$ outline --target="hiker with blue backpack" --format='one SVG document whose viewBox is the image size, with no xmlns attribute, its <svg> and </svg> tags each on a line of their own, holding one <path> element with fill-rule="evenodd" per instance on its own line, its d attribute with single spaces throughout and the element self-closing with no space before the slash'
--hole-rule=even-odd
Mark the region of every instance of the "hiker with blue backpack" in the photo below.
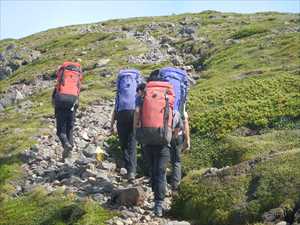
<svg viewBox="0 0 300 225">
<path fill-rule="evenodd" d="M 181 160 L 181 152 L 190 148 L 190 140 L 189 131 L 188 116 L 185 105 L 187 97 L 189 85 L 189 81 L 187 72 L 180 68 L 166 67 L 159 70 L 159 79 L 169 82 L 173 86 L 175 97 L 174 104 L 173 123 L 178 125 L 174 127 L 172 138 L 170 145 L 170 158 L 172 168 L 171 177 L 171 184 L 172 192 L 176 193 L 182 177 Z"/>
<path fill-rule="evenodd" d="M 111 131 L 113 131 L 115 121 L 117 121 L 117 131 L 118 135 L 123 156 L 124 167 L 127 171 L 127 178 L 131 181 L 135 179 L 137 162 L 136 157 L 136 140 L 133 131 L 133 123 L 135 107 L 136 95 L 136 91 L 139 84 L 142 80 L 141 73 L 137 70 L 131 69 L 120 70 L 117 79 L 117 92 L 115 100 L 115 106 L 112 117 L 111 122 Z"/>
</svg>

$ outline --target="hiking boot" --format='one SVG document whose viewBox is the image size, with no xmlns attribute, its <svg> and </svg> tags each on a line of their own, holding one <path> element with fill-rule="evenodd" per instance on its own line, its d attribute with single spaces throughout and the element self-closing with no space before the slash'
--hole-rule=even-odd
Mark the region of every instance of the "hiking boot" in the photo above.
<svg viewBox="0 0 300 225">
<path fill-rule="evenodd" d="M 62 155 L 63 159 L 67 158 L 69 156 L 72 149 L 72 145 L 70 143 L 66 143 L 63 147 L 64 149 Z"/>
<path fill-rule="evenodd" d="M 129 182 L 133 182 L 135 179 L 135 174 L 133 173 L 129 173 L 128 176 L 128 180 Z"/>
<path fill-rule="evenodd" d="M 155 216 L 160 217 L 164 216 L 163 215 L 163 210 L 162 203 L 160 202 L 155 202 L 154 211 Z"/>
</svg>

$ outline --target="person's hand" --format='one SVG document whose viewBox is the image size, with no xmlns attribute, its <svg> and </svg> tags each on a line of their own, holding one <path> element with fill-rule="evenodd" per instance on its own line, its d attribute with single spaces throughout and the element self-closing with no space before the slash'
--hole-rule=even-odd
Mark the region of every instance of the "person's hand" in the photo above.
<svg viewBox="0 0 300 225">
<path fill-rule="evenodd" d="M 186 139 L 183 144 L 183 152 L 186 152 L 190 150 L 190 141 L 186 141 Z"/>
<path fill-rule="evenodd" d="M 114 128 L 114 125 L 111 125 L 110 128 L 110 135 L 112 135 L 116 134 L 116 132 Z"/>
</svg>

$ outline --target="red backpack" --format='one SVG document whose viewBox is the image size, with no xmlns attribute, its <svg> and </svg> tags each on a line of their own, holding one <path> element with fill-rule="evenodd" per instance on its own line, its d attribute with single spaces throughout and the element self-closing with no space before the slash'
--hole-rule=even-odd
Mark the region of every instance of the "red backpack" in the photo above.
<svg viewBox="0 0 300 225">
<path fill-rule="evenodd" d="M 152 81 L 147 83 L 145 90 L 145 94 L 140 112 L 141 126 L 137 131 L 137 138 L 142 144 L 151 145 L 166 145 L 170 143 L 172 135 L 172 124 L 173 116 L 174 98 L 174 94 L 173 87 L 169 82 Z"/>
<path fill-rule="evenodd" d="M 79 63 L 69 62 L 64 62 L 62 66 L 59 69 L 56 75 L 57 77 L 57 83 L 56 88 L 57 92 L 61 94 L 65 94 L 75 96 L 79 96 L 81 83 L 82 77 L 82 73 L 81 66 Z"/>
</svg>

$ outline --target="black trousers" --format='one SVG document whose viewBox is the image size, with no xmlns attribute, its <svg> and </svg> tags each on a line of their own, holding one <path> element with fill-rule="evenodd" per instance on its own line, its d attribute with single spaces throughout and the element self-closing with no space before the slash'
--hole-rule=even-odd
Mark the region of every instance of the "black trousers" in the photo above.
<svg viewBox="0 0 300 225">
<path fill-rule="evenodd" d="M 128 173 L 132 173 L 136 174 L 137 159 L 136 158 L 136 140 L 133 133 L 133 121 L 134 111 L 132 110 L 126 110 L 117 113 L 117 127 L 118 135 L 122 152 L 123 156 L 124 166 L 128 172 Z"/>
<path fill-rule="evenodd" d="M 174 138 L 171 142 L 170 154 L 171 160 L 172 171 L 171 176 L 172 179 L 171 184 L 173 189 L 177 189 L 177 188 L 181 181 L 182 176 L 181 161 L 181 154 L 183 146 L 184 139 L 183 135 L 180 135 L 175 141 Z"/>
<path fill-rule="evenodd" d="M 55 98 L 55 112 L 57 131 L 57 135 L 62 143 L 63 147 L 68 143 L 72 145 L 73 146 L 74 145 L 73 136 L 73 129 L 75 121 L 75 118 L 77 106 L 75 106 L 75 103 L 76 99 L 72 96 L 59 96 Z"/>
<path fill-rule="evenodd" d="M 154 193 L 154 198 L 155 202 L 161 202 L 165 199 L 167 181 L 166 178 L 166 170 L 167 164 L 169 161 L 170 155 L 170 151 L 169 147 L 165 146 L 150 146 L 148 145 L 144 147 L 147 152 L 147 158 L 149 159 L 151 166 L 151 180 L 152 190 Z"/>
</svg>

